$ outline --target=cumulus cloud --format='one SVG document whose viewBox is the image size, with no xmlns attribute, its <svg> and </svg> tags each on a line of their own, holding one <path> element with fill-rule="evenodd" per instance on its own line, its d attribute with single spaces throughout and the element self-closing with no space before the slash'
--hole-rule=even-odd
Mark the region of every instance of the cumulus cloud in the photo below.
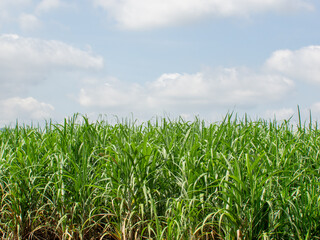
<svg viewBox="0 0 320 240">
<path fill-rule="evenodd" d="M 223 106 L 232 108 L 233 106 L 248 107 L 256 106 L 260 104 L 279 101 L 291 91 L 295 84 L 289 79 L 278 75 L 259 74 L 246 69 L 228 68 L 222 68 L 209 72 L 200 72 L 193 74 L 182 74 L 176 73 L 164 74 L 154 81 L 142 85 L 123 83 L 119 81 L 93 81 L 82 88 L 78 96 L 78 101 L 82 106 L 121 111 L 128 112 L 144 111 L 154 114 L 160 113 L 164 111 L 173 111 L 177 112 L 182 111 L 182 113 L 207 111 L 210 109 Z"/>
<path fill-rule="evenodd" d="M 149 85 L 152 95 L 150 98 L 152 103 L 161 102 L 166 105 L 173 102 L 185 104 L 188 100 L 190 104 L 215 104 L 228 106 L 237 105 L 254 105 L 268 101 L 277 101 L 293 87 L 293 82 L 289 79 L 276 75 L 261 74 L 242 68 L 220 68 L 211 72 L 201 72 L 194 74 L 165 74 Z"/>
<path fill-rule="evenodd" d="M 0 100 L 0 125 L 9 124 L 13 119 L 26 120 L 41 120 L 46 119 L 51 117 L 54 110 L 54 108 L 52 105 L 42 102 L 40 102 L 35 99 L 31 97 L 23 98 L 16 97 Z"/>
<path fill-rule="evenodd" d="M 202 18 L 211 17 L 247 16 L 252 14 L 269 11 L 291 11 L 305 9 L 312 9 L 312 5 L 304 0 L 270 0 L 266 1 L 256 0 L 120 0 L 94 0 L 95 6 L 100 6 L 108 11 L 108 12 L 122 27 L 130 29 L 141 29 L 174 25 L 197 20 Z"/>
<path fill-rule="evenodd" d="M 296 92 L 294 80 L 299 79 L 319 84 L 320 68 L 320 46 L 308 46 L 297 50 L 280 50 L 273 52 L 269 58 L 262 65 L 260 69 L 255 70 L 243 67 L 226 68 L 222 67 L 211 70 L 201 71 L 193 74 L 181 73 L 164 73 L 153 81 L 142 84 L 121 82 L 115 79 L 89 80 L 82 88 L 76 99 L 82 106 L 101 111 L 111 111 L 115 113 L 143 112 L 149 115 L 162 114 L 166 112 L 173 112 L 177 114 L 205 114 L 218 108 L 231 109 L 236 108 L 246 110 L 276 104 L 293 96 Z M 296 112 L 292 107 L 270 109 L 262 113 L 263 117 L 281 120 L 290 118 Z M 311 107 L 312 112 L 320 116 L 320 103 L 314 103 Z"/>
<path fill-rule="evenodd" d="M 7 34 L 0 36 L 0 64 L 3 65 L 9 65 L 20 68 L 27 64 L 28 67 L 43 67 L 48 68 L 52 67 L 67 68 L 96 69 L 102 68 L 103 64 L 103 60 L 102 57 L 94 56 L 90 53 L 73 47 L 63 42 L 52 40 L 44 40 L 32 38 L 26 38 L 15 35 Z"/>
<path fill-rule="evenodd" d="M 91 53 L 74 47 L 62 42 L 53 40 L 44 40 L 32 38 L 24 38 L 17 35 L 0 35 L 0 67 L 1 75 L 0 82 L 1 86 L 0 93 L 6 97 L 6 94 L 13 93 L 22 89 L 24 89 L 30 85 L 35 84 L 39 82 L 52 72 L 74 70 L 90 70 L 101 69 L 103 66 L 103 61 L 102 57 L 96 56 Z"/>
<path fill-rule="evenodd" d="M 295 79 L 299 79 L 305 81 L 313 83 L 320 83 L 320 46 L 309 46 L 296 50 L 281 50 L 274 52 L 270 58 L 266 62 L 265 66 L 269 71 L 273 71 L 287 76 Z"/>
</svg>

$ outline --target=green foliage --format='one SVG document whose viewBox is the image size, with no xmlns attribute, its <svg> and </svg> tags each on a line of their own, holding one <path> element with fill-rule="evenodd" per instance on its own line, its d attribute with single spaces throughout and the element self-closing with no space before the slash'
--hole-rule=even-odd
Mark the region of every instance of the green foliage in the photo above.
<svg viewBox="0 0 320 240">
<path fill-rule="evenodd" d="M 181 120 L 158 119 L 141 124 L 129 120 L 112 125 L 102 120 L 90 124 L 88 118 L 76 115 L 60 124 L 47 123 L 44 128 L 17 126 L 0 130 L 0 239 L 183 239 L 320 239 L 320 133 L 317 128 L 303 127 L 300 120 L 296 129 L 286 121 L 279 123 L 274 121 L 239 119 L 229 114 L 219 123 L 208 124 L 198 119 L 188 122 Z"/>
</svg>

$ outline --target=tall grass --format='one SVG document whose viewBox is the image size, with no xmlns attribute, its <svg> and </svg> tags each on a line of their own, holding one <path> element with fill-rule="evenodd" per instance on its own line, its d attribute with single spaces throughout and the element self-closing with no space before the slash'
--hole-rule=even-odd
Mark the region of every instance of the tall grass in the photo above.
<svg viewBox="0 0 320 240">
<path fill-rule="evenodd" d="M 300 125 L 296 128 L 287 121 L 281 122 L 261 120 L 251 121 L 246 118 L 240 119 L 229 114 L 219 123 L 208 124 L 198 119 L 191 122 L 181 120 L 158 119 L 140 124 L 127 120 L 112 125 L 102 120 L 92 123 L 87 118 L 76 115 L 60 124 L 47 123 L 43 128 L 24 126 L 3 129 L 0 133 L 0 239 L 9 239 L 187 239 L 320 239 L 320 161 L 319 156 L 320 134 L 319 129 Z"/>
</svg>

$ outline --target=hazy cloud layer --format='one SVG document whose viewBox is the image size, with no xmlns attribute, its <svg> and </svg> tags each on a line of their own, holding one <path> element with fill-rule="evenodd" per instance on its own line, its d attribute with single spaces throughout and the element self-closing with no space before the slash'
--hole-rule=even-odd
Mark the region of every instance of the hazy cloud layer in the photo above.
<svg viewBox="0 0 320 240">
<path fill-rule="evenodd" d="M 24 31 L 30 31 L 35 30 L 40 28 L 42 24 L 41 22 L 35 15 L 31 14 L 21 14 L 18 20 L 19 22 L 20 28 Z"/>
<path fill-rule="evenodd" d="M 85 85 L 80 91 L 78 99 L 79 103 L 83 106 L 88 107 L 111 108 L 124 108 L 122 109 L 138 108 L 140 100 L 145 99 L 143 95 L 145 89 L 141 86 L 139 84 L 122 82 L 114 78 L 108 78 L 106 79 L 93 79 L 87 80 Z"/>
<path fill-rule="evenodd" d="M 311 109 L 312 112 L 318 114 L 320 114 L 320 102 L 316 102 L 312 104 L 310 109 Z"/>
<path fill-rule="evenodd" d="M 22 31 L 32 31 L 40 29 L 44 25 L 45 25 L 41 18 L 42 16 L 50 11 L 58 9 L 62 7 L 70 6 L 69 5 L 71 1 L 53 0 L 40 0 L 42 1 L 36 0 L 0 0 L 0 27 L 3 25 L 14 24 L 12 25 L 18 24 Z"/>
<path fill-rule="evenodd" d="M 302 48 L 298 50 L 281 50 L 274 52 L 270 58 L 266 62 L 266 67 L 269 71 L 273 71 L 287 76 L 296 79 L 313 83 L 320 83 L 320 45 L 316 46 L 310 46 Z"/>
<path fill-rule="evenodd" d="M 40 102 L 35 99 L 31 97 L 25 98 L 13 97 L 15 98 L 4 99 L 6 100 L 0 100 L 0 125 L 9 124 L 15 119 L 22 120 L 22 121 L 27 120 L 41 120 L 51 118 L 54 110 L 54 108 L 52 105 L 42 102 Z"/>
<path fill-rule="evenodd" d="M 0 2 L 0 6 L 1 12 L 3 12 L 7 11 L 12 8 L 17 8 L 22 7 L 28 5 L 32 3 L 32 0 L 1 0 Z"/>
<path fill-rule="evenodd" d="M 270 0 L 266 1 L 256 0 L 94 0 L 95 5 L 103 7 L 117 22 L 122 27 L 129 29 L 142 29 L 166 26 L 171 25 L 176 25 L 201 19 L 201 18 L 214 17 L 247 16 L 252 14 L 270 11 L 286 12 L 307 9 L 312 9 L 312 5 L 304 0 Z"/>
<path fill-rule="evenodd" d="M 2 98 L 11 94 L 27 88 L 41 81 L 52 72 L 75 70 L 84 70 L 101 69 L 103 66 L 103 59 L 98 56 L 94 56 L 92 53 L 75 48 L 65 43 L 57 41 L 51 40 L 50 41 L 31 38 L 24 38 L 17 35 L 0 35 L 0 66 L 1 76 L 0 81 Z"/>
<path fill-rule="evenodd" d="M 56 9 L 65 5 L 65 3 L 60 0 L 43 0 L 39 2 L 35 9 L 35 12 L 38 13 L 42 13 L 47 12 L 51 10 Z"/>
<path fill-rule="evenodd" d="M 285 120 L 287 120 L 294 116 L 296 112 L 294 109 L 290 108 L 280 108 L 282 109 L 267 110 L 264 115 L 263 117 L 267 119 Z"/>
<path fill-rule="evenodd" d="M 16 16 L 14 16 L 14 13 L 18 12 L 16 11 L 20 12 L 24 9 L 23 8 L 31 4 L 32 0 L 1 0 L 0 3 L 0 27 L 7 22 L 11 21 L 15 21 Z"/>
</svg>

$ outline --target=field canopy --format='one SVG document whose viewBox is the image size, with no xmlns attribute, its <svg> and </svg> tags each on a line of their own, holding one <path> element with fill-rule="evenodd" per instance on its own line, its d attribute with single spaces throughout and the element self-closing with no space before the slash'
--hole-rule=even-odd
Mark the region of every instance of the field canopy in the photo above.
<svg viewBox="0 0 320 240">
<path fill-rule="evenodd" d="M 280 122 L 261 120 L 238 119 L 229 114 L 221 122 L 209 124 L 198 119 L 189 122 L 179 119 L 172 121 L 162 117 L 141 124 L 128 120 L 112 124 L 102 120 L 91 123 L 88 118 L 77 115 L 60 124 L 47 123 L 44 128 L 20 126 L 0 130 L 0 239 L 193 239 L 320 239 L 320 163 L 319 156 L 320 132 L 316 126 L 292 126 L 289 121 Z"/>
</svg>

